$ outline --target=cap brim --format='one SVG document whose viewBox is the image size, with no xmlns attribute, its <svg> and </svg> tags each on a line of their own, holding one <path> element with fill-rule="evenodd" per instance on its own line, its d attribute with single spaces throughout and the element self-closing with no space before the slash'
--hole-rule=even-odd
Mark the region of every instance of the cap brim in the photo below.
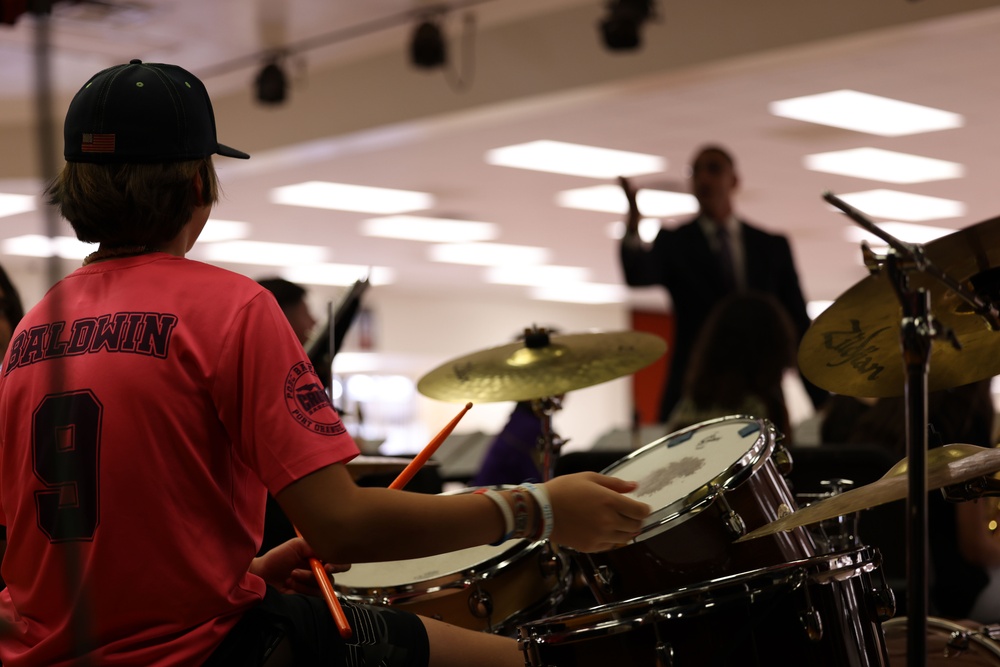
<svg viewBox="0 0 1000 667">
<path fill-rule="evenodd" d="M 249 159 L 251 155 L 219 143 L 217 146 L 216 154 L 227 157 L 242 159 Z"/>
</svg>

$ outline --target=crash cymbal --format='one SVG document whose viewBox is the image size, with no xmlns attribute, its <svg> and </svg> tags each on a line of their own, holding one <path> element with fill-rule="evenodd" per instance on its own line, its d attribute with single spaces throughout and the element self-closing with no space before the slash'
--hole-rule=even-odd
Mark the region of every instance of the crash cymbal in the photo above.
<svg viewBox="0 0 1000 667">
<path fill-rule="evenodd" d="M 906 377 L 901 348 L 900 333 L 902 310 L 893 285 L 885 270 L 855 284 L 814 320 L 801 341 L 798 358 L 802 374 L 818 386 L 840 394 L 859 397 L 903 396 Z M 965 302 L 941 282 L 926 273 L 911 271 L 908 276 L 910 289 L 924 288 L 930 293 L 931 315 L 954 332 L 963 349 L 957 351 L 947 339 L 932 340 L 928 381 L 930 391 L 960 386 L 1000 374 L 1000 332 L 990 330 L 984 318 L 973 312 Z M 996 302 L 1000 294 L 1000 219 L 994 218 L 932 241 L 923 246 L 925 255 L 932 265 L 985 300 Z"/>
<path fill-rule="evenodd" d="M 903 459 L 877 481 L 819 501 L 784 516 L 741 537 L 737 542 L 749 540 L 878 506 L 890 502 L 907 498 L 908 492 L 907 459 Z M 1000 449 L 986 448 L 968 444 L 951 444 L 927 451 L 927 491 L 959 484 L 980 477 L 992 475 L 1000 470 Z"/>
<path fill-rule="evenodd" d="M 448 361 L 419 380 L 417 390 L 424 395 L 438 400 L 487 402 L 531 400 L 562 395 L 570 391 L 598 384 L 630 374 L 650 364 L 664 354 L 667 346 L 664 340 L 654 334 L 632 331 L 558 335 L 540 331 L 528 331 L 524 341 L 488 349 Z"/>
</svg>

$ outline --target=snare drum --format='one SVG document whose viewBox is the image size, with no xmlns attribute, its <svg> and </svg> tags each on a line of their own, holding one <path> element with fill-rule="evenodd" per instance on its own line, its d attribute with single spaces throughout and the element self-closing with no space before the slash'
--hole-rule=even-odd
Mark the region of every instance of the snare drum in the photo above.
<svg viewBox="0 0 1000 667">
<path fill-rule="evenodd" d="M 810 533 L 803 527 L 742 543 L 733 543 L 737 538 L 796 509 L 795 499 L 779 469 L 785 449 L 775 447 L 778 435 L 769 421 L 734 415 L 705 422 L 663 437 L 608 467 L 603 473 L 640 483 L 637 489 L 627 495 L 649 504 L 654 509 L 637 536 L 619 548 L 595 554 L 573 554 L 599 602 L 618 601 L 816 555 L 816 549 Z"/>
<path fill-rule="evenodd" d="M 362 603 L 396 607 L 470 629 L 501 634 L 514 634 L 517 624 L 549 614 L 565 597 L 570 585 L 569 561 L 547 541 L 511 540 L 498 546 L 484 545 L 428 557 L 388 562 L 355 564 L 346 572 L 335 575 L 335 590 L 346 599 Z"/>
<path fill-rule="evenodd" d="M 977 630 L 943 619 L 927 618 L 926 664 L 931 667 L 964 666 L 1000 666 L 1000 646 L 989 635 L 997 632 L 1000 628 L 993 626 Z M 908 664 L 907 649 L 907 617 L 898 617 L 883 623 L 883 628 L 891 667 L 904 667 Z"/>
<path fill-rule="evenodd" d="M 732 576 L 666 593 L 632 599 L 528 623 L 519 628 L 519 643 L 528 667 L 629 665 L 639 667 L 673 666 L 678 667 L 770 667 L 781 665 L 820 667 L 882 667 L 888 664 L 880 621 L 893 613 L 884 603 L 891 596 L 883 579 L 876 584 L 871 575 L 878 567 L 878 553 L 865 547 L 853 551 L 803 560 Z"/>
</svg>

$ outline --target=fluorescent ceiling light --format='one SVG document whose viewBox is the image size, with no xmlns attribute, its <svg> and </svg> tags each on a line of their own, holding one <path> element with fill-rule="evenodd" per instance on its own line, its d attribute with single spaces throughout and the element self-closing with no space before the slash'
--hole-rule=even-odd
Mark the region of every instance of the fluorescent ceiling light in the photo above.
<svg viewBox="0 0 1000 667">
<path fill-rule="evenodd" d="M 487 269 L 485 276 L 486 283 L 531 286 L 547 286 L 586 282 L 590 276 L 590 270 L 582 267 L 547 265 L 537 266 L 494 266 Z"/>
<path fill-rule="evenodd" d="M 840 90 L 830 92 L 772 102 L 768 105 L 771 113 L 778 116 L 883 136 L 894 137 L 961 127 L 964 123 L 963 117 L 958 114 L 851 90 Z"/>
<path fill-rule="evenodd" d="M 536 287 L 531 290 L 531 298 L 538 300 L 586 304 L 600 304 L 621 303 L 627 301 L 628 291 L 624 286 L 612 284 L 582 283 L 573 284 Z"/>
<path fill-rule="evenodd" d="M 420 192 L 356 185 L 316 181 L 312 181 L 276 188 L 271 191 L 271 201 L 275 203 L 327 209 L 388 215 L 431 208 L 435 203 L 432 195 Z"/>
<path fill-rule="evenodd" d="M 666 171 L 667 161 L 659 156 L 549 140 L 540 140 L 488 150 L 484 158 L 488 164 L 562 174 L 607 179 L 623 176 L 627 177 Z"/>
<path fill-rule="evenodd" d="M 655 239 L 662 227 L 662 221 L 658 218 L 643 218 L 639 220 L 638 231 L 641 240 L 647 243 L 652 243 Z M 612 239 L 619 240 L 624 236 L 625 230 L 625 222 L 619 220 L 609 224 L 607 228 L 607 236 Z"/>
<path fill-rule="evenodd" d="M 83 259 L 97 249 L 97 244 L 83 243 L 74 237 L 62 236 L 52 238 L 42 235 L 23 235 L 3 240 L 2 245 L 4 254 L 34 257 L 51 257 L 56 256 L 67 259 Z"/>
<path fill-rule="evenodd" d="M 294 244 L 247 241 L 229 241 L 196 246 L 190 253 L 209 261 L 245 264 L 256 264 L 272 266 L 289 266 L 322 262 L 328 259 L 329 250 L 325 247 Z"/>
<path fill-rule="evenodd" d="M 498 226 L 492 223 L 461 220 L 433 218 L 416 216 L 399 215 L 365 220 L 361 223 L 361 234 L 370 236 L 439 243 L 488 241 L 496 238 L 499 234 Z"/>
<path fill-rule="evenodd" d="M 245 238 L 249 234 L 250 228 L 249 223 L 239 221 L 235 221 L 214 219 L 209 220 L 198 238 L 199 243 L 204 242 L 211 243 L 216 242 L 237 240 Z"/>
<path fill-rule="evenodd" d="M 544 264 L 549 261 L 550 252 L 547 248 L 527 246 L 487 243 L 467 243 L 463 244 L 445 244 L 430 246 L 429 251 L 429 256 L 432 261 L 450 263 L 490 266 L 517 265 L 533 265 Z"/>
<path fill-rule="evenodd" d="M 321 264 L 289 266 L 281 272 L 282 277 L 293 282 L 315 285 L 344 286 L 349 286 L 368 276 L 372 285 L 386 285 L 395 281 L 395 273 L 392 269 L 387 267 L 352 264 L 320 263 Z"/>
<path fill-rule="evenodd" d="M 907 243 L 922 244 L 927 243 L 952 233 L 957 230 L 948 228 L 917 224 L 897 222 L 884 222 L 876 224 L 880 229 L 899 240 Z M 853 226 L 845 228 L 845 236 L 848 241 L 859 243 L 866 240 L 872 247 L 881 246 L 888 246 L 886 241 L 861 227 Z"/>
<path fill-rule="evenodd" d="M 837 196 L 837 197 L 867 216 L 912 222 L 916 222 L 961 216 L 965 214 L 965 204 L 958 201 L 928 196 L 883 189 L 877 189 Z"/>
<path fill-rule="evenodd" d="M 564 207 L 626 215 L 628 208 L 628 202 L 620 186 L 607 184 L 564 191 L 557 194 L 557 204 Z M 664 218 L 680 215 L 692 214 L 698 211 L 698 201 L 690 194 L 659 190 L 641 189 L 637 192 L 636 199 L 638 208 L 645 217 Z"/>
<path fill-rule="evenodd" d="M 867 147 L 854 149 L 809 155 L 804 158 L 805 165 L 809 170 L 901 184 L 919 183 L 964 177 L 964 166 L 953 162 Z"/>
<path fill-rule="evenodd" d="M 34 195 L 25 195 L 0 193 L 0 217 L 5 217 L 19 214 L 27 212 L 34 211 L 36 207 L 35 203 L 36 199 Z"/>
</svg>

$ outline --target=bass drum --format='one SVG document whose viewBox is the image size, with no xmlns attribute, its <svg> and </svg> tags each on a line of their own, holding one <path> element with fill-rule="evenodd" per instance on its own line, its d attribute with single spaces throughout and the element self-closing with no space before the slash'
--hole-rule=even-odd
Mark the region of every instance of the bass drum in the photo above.
<svg viewBox="0 0 1000 667">
<path fill-rule="evenodd" d="M 613 664 L 634 667 L 773 667 L 783 665 L 801 667 L 883 667 L 888 665 L 880 622 L 892 614 L 890 594 L 884 581 L 873 581 L 872 574 L 878 567 L 878 552 L 863 548 L 849 552 L 813 558 L 719 579 L 667 593 L 648 596 L 555 616 L 519 627 L 519 642 L 528 667 L 606 667 Z"/>
<path fill-rule="evenodd" d="M 927 619 L 927 666 L 932 667 L 973 667 L 977 666 L 994 667 L 1000 665 L 1000 645 L 989 637 L 999 629 L 994 625 L 991 632 L 984 628 L 978 629 L 970 628 L 948 620 L 932 617 Z M 898 617 L 885 622 L 883 628 L 890 661 L 890 667 L 907 667 L 907 617 Z"/>
</svg>

